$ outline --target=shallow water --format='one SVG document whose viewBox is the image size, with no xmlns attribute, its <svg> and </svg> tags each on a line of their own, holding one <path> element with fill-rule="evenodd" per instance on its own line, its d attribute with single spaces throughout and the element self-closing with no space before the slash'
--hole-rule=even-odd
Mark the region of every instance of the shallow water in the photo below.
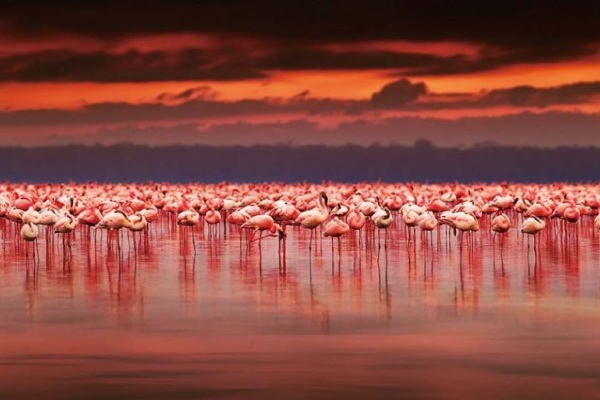
<svg viewBox="0 0 600 400">
<path fill-rule="evenodd" d="M 49 246 L 40 238 L 39 257 L 34 261 L 30 250 L 16 240 L 13 223 L 1 221 L 0 278 L 0 386 L 2 398 L 45 399 L 305 399 L 466 399 L 529 399 L 600 398 L 600 294 L 599 239 L 589 218 L 565 232 L 556 221 L 538 237 L 536 254 L 516 228 L 503 238 L 493 239 L 486 220 L 474 238 L 456 237 L 443 228 L 430 239 L 413 232 L 409 241 L 405 227 L 399 223 L 388 232 L 387 247 L 376 238 L 362 238 L 361 249 L 354 234 L 341 239 L 341 253 L 316 231 L 318 239 L 309 252 L 309 232 L 288 226 L 286 264 L 279 260 L 277 238 L 265 238 L 260 251 L 256 241 L 248 252 L 236 229 L 209 238 L 208 228 L 196 229 L 196 256 L 190 235 L 164 217 L 150 228 L 148 239 L 135 244 L 123 234 L 120 252 L 114 239 L 108 249 L 105 232 L 92 233 L 88 241 L 84 227 L 75 233 L 70 253 L 55 234 Z"/>
</svg>

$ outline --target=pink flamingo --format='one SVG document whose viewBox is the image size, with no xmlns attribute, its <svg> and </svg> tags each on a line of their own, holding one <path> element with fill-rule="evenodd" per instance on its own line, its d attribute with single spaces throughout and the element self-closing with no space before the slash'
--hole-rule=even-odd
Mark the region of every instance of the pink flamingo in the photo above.
<svg viewBox="0 0 600 400">
<path fill-rule="evenodd" d="M 500 214 L 495 216 L 492 220 L 491 224 L 491 228 L 494 233 L 493 240 L 495 239 L 496 234 L 500 233 L 503 234 L 509 231 L 511 224 L 510 218 L 505 214 Z"/>
<path fill-rule="evenodd" d="M 355 231 L 358 231 L 359 241 L 359 250 L 361 247 L 361 231 L 364 226 L 366 222 L 366 217 L 358 209 L 354 208 L 347 216 L 346 220 L 349 226 L 349 228 Z"/>
<path fill-rule="evenodd" d="M 58 219 L 54 226 L 54 234 L 63 234 L 63 250 L 63 254 L 65 254 L 64 249 L 65 251 L 65 235 L 66 237 L 66 245 L 71 252 L 71 233 L 78 225 L 78 221 L 71 214 L 67 214 L 62 217 Z"/>
<path fill-rule="evenodd" d="M 338 253 L 341 258 L 341 248 L 340 237 L 348 232 L 350 228 L 348 224 L 340 219 L 340 218 L 336 216 L 330 221 L 326 224 L 325 228 L 324 237 L 331 237 L 332 251 L 332 255 L 334 250 L 334 238 L 337 238 L 338 242 Z"/>
<path fill-rule="evenodd" d="M 205 220 L 208 225 L 209 223 L 209 237 L 212 229 L 216 236 L 218 224 L 222 221 L 222 217 L 219 211 L 215 210 L 214 208 L 210 208 L 206 214 L 205 216 Z"/>
<path fill-rule="evenodd" d="M 250 218 L 244 223 L 241 226 L 241 228 L 248 229 L 253 229 L 253 233 L 248 240 L 248 244 L 255 240 L 259 240 L 259 248 L 261 251 L 262 256 L 262 244 L 263 232 L 270 232 L 269 236 L 279 236 L 279 240 L 281 240 L 286 236 L 281 226 L 274 222 L 273 218 L 268 215 L 261 214 Z M 257 232 L 260 232 L 260 235 L 258 239 L 253 239 Z"/>
<path fill-rule="evenodd" d="M 117 231 L 117 246 L 119 251 L 121 250 L 119 232 L 123 228 L 130 227 L 130 221 L 128 216 L 121 209 L 117 209 L 111 211 L 104 215 L 100 222 L 96 225 L 95 229 L 106 229 L 110 232 Z"/>
<path fill-rule="evenodd" d="M 39 230 L 36 224 L 30 221 L 27 223 L 23 224 L 20 233 L 21 237 L 24 241 L 29 242 L 33 242 L 37 240 L 39 236 Z M 33 253 L 33 257 L 35 261 L 35 259 L 37 241 L 35 245 L 32 243 Z M 28 250 L 26 247 L 26 257 L 28 257 Z"/>
<path fill-rule="evenodd" d="M 433 241 L 433 236 L 432 232 L 436 229 L 438 225 L 438 221 L 433 212 L 429 211 L 423 214 L 419 217 L 417 222 L 420 229 L 425 233 L 429 232 L 431 233 L 430 242 L 431 244 Z"/>
<path fill-rule="evenodd" d="M 196 246 L 194 232 L 194 228 L 200 221 L 200 215 L 197 211 L 192 208 L 181 212 L 177 216 L 177 224 L 181 226 L 189 227 L 192 232 L 192 242 L 194 249 L 194 254 L 196 254 Z"/>
<path fill-rule="evenodd" d="M 385 230 L 385 241 L 384 245 L 387 249 L 388 230 L 389 226 L 393 223 L 393 218 L 390 210 L 386 207 L 384 208 L 380 208 L 370 217 L 373 221 L 374 225 L 378 230 L 378 246 L 381 247 L 381 239 L 380 234 L 381 230 Z"/>
<path fill-rule="evenodd" d="M 529 238 L 532 234 L 534 237 L 534 254 L 536 251 L 536 245 L 535 238 L 538 234 L 540 232 L 545 228 L 546 224 L 543 220 L 536 216 L 531 216 L 526 219 L 522 224 L 521 228 L 521 232 L 528 235 L 528 249 L 530 245 L 529 242 Z"/>
<path fill-rule="evenodd" d="M 295 224 L 299 224 L 306 229 L 310 229 L 309 250 L 312 250 L 312 245 L 314 229 L 321 225 L 329 216 L 327 206 L 327 202 L 328 198 L 325 192 L 320 192 L 319 198 L 319 202 L 317 207 L 300 213 L 295 221 Z"/>
</svg>

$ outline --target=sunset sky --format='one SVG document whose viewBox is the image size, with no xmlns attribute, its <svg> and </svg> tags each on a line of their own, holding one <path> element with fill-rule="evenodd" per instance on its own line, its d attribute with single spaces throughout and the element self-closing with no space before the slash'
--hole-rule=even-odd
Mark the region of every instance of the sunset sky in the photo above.
<svg viewBox="0 0 600 400">
<path fill-rule="evenodd" d="M 411 144 L 421 137 L 443 146 L 461 146 L 492 142 L 523 145 L 600 145 L 600 5 L 592 3 L 543 1 L 511 2 L 441 1 L 368 1 L 356 6 L 344 1 L 303 2 L 212 0 L 157 3 L 104 1 L 92 7 L 80 2 L 19 3 L 3 8 L 0 18 L 0 145 L 48 145 L 74 143 L 223 144 Z"/>
</svg>

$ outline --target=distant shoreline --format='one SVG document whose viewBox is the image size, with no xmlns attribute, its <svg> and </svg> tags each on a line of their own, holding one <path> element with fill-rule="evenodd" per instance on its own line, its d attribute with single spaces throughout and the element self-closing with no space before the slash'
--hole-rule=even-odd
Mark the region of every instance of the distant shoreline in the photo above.
<svg viewBox="0 0 600 400">
<path fill-rule="evenodd" d="M 437 147 L 428 141 L 420 140 L 413 146 L 374 146 L 364 147 L 356 145 L 336 146 L 226 146 L 222 147 L 204 146 L 147 146 L 125 143 L 114 145 L 71 145 L 40 147 L 0 147 L 0 179 L 16 182 L 84 182 L 88 181 L 111 182 L 219 182 L 223 181 L 244 182 L 280 181 L 285 182 L 320 182 L 326 180 L 345 182 L 367 181 L 464 182 L 551 182 L 555 181 L 592 182 L 600 180 L 600 147 L 562 147 L 552 148 L 518 147 L 490 144 L 483 144 L 467 148 L 451 148 Z"/>
</svg>

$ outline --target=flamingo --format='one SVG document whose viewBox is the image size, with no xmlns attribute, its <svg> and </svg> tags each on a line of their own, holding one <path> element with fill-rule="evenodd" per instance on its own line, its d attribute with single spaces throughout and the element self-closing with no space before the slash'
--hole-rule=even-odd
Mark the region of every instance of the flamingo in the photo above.
<svg viewBox="0 0 600 400">
<path fill-rule="evenodd" d="M 432 232 L 436 229 L 438 225 L 438 221 L 432 211 L 428 211 L 428 212 L 423 214 L 419 217 L 417 222 L 420 229 L 424 232 L 431 232 L 430 243 L 434 242 L 433 241 L 433 236 Z"/>
<path fill-rule="evenodd" d="M 317 207 L 300 213 L 294 223 L 299 224 L 306 229 L 310 229 L 309 250 L 312 250 L 312 245 L 314 229 L 319 226 L 327 219 L 329 215 L 327 207 L 327 202 L 328 198 L 325 192 L 320 192 L 319 198 L 319 202 Z"/>
<path fill-rule="evenodd" d="M 380 229 L 386 229 L 392 224 L 393 220 L 390 210 L 386 206 L 385 208 L 381 208 L 372 215 L 371 217 L 376 227 Z"/>
<path fill-rule="evenodd" d="M 21 237 L 24 241 L 29 242 L 33 242 L 37 240 L 39 236 L 39 229 L 37 225 L 31 221 L 30 221 L 22 225 L 20 232 Z M 33 257 L 35 261 L 36 247 L 32 243 L 33 253 Z M 26 257 L 28 257 L 28 251 L 26 247 Z"/>
<path fill-rule="evenodd" d="M 159 216 L 158 212 L 158 208 L 156 206 L 152 205 L 153 206 L 148 206 L 139 212 L 146 220 L 149 223 L 151 223 L 158 220 Z"/>
<path fill-rule="evenodd" d="M 54 233 L 63 234 L 70 234 L 78 225 L 78 220 L 74 218 L 71 214 L 68 214 L 58 219 L 54 226 Z"/>
<path fill-rule="evenodd" d="M 177 216 L 177 224 L 184 226 L 193 226 L 197 225 L 200 221 L 200 215 L 197 211 L 192 208 L 181 212 Z"/>
<path fill-rule="evenodd" d="M 528 210 L 532 205 L 531 201 L 528 200 L 521 197 L 519 197 L 514 200 L 513 207 L 513 209 L 518 213 L 523 213 L 528 211 Z"/>
<path fill-rule="evenodd" d="M 66 235 L 66 244 L 71 251 L 71 232 L 77 227 L 78 223 L 77 219 L 75 219 L 71 214 L 67 214 L 62 217 L 58 219 L 54 226 L 54 234 L 62 234 Z M 65 241 L 65 236 L 63 236 L 63 253 L 64 255 Z"/>
<path fill-rule="evenodd" d="M 381 229 L 385 229 L 385 241 L 384 245 L 387 249 L 387 239 L 388 233 L 387 228 L 392 224 L 393 220 L 391 212 L 387 207 L 383 208 L 379 208 L 371 217 L 373 221 L 375 226 L 378 230 L 378 246 L 381 247 L 381 243 L 380 235 Z"/>
<path fill-rule="evenodd" d="M 408 238 L 409 242 L 411 237 L 410 233 L 412 228 L 416 227 L 418 225 L 418 221 L 420 214 L 416 211 L 414 209 L 408 208 L 404 209 L 404 207 L 401 211 L 403 220 L 406 225 L 408 229 Z"/>
<path fill-rule="evenodd" d="M 95 229 L 106 229 L 110 232 L 119 231 L 123 228 L 130 227 L 130 222 L 129 217 L 121 209 L 117 209 L 111 211 L 104 215 L 100 222 L 96 225 Z M 119 251 L 121 250 L 119 234 L 117 232 L 117 246 Z"/>
<path fill-rule="evenodd" d="M 346 204 L 342 203 L 338 203 L 332 210 L 332 214 L 338 217 L 344 217 L 348 214 L 349 210 L 349 208 Z"/>
<path fill-rule="evenodd" d="M 359 241 L 359 250 L 361 247 L 361 230 L 364 226 L 366 222 L 366 218 L 357 208 L 353 208 L 348 214 L 346 218 L 349 228 L 355 231 L 358 231 Z"/>
<path fill-rule="evenodd" d="M 113 210 L 103 216 L 101 220 L 96 226 L 95 228 L 111 230 L 109 231 L 119 230 L 130 225 L 129 217 L 121 210 Z"/>
<path fill-rule="evenodd" d="M 449 191 L 444 193 L 440 196 L 440 200 L 446 203 L 454 203 L 457 199 L 457 197 L 455 193 L 451 191 Z"/>
<path fill-rule="evenodd" d="M 360 212 L 367 217 L 371 217 L 379 208 L 379 206 L 376 202 L 363 200 L 359 203 L 357 207 Z"/>
<path fill-rule="evenodd" d="M 535 216 L 528 217 L 522 224 L 521 228 L 521 232 L 525 234 L 534 236 L 534 253 L 536 249 L 535 236 L 545 228 L 546 224 L 542 219 L 534 215 Z M 529 247 L 529 238 L 528 240 L 528 249 Z"/>
<path fill-rule="evenodd" d="M 207 212 L 205 216 L 205 220 L 208 225 L 209 223 L 209 237 L 210 235 L 211 229 L 216 233 L 216 232 L 218 225 L 222 220 L 222 218 L 221 213 L 211 206 Z"/>
<path fill-rule="evenodd" d="M 326 237 L 339 238 L 350 230 L 349 225 L 336 216 L 330 221 L 326 224 L 324 236 Z"/>
<path fill-rule="evenodd" d="M 148 222 L 143 214 L 139 211 L 132 214 L 134 215 L 129 216 L 129 225 L 126 227 L 131 231 L 132 235 L 134 244 L 134 253 L 137 254 L 137 246 L 135 240 L 135 232 L 140 232 L 145 231 L 148 225 Z M 141 241 L 141 235 L 140 237 L 140 243 Z M 194 250 L 195 252 L 195 245 Z"/>
<path fill-rule="evenodd" d="M 30 222 L 23 224 L 20 233 L 22 239 L 29 242 L 37 240 L 39 236 L 39 229 L 36 224 L 30 221 Z"/>
<path fill-rule="evenodd" d="M 596 231 L 600 231 L 600 214 L 594 218 L 594 224 Z"/>
<path fill-rule="evenodd" d="M 81 224 L 88 226 L 94 226 L 98 224 L 102 219 L 102 215 L 96 207 L 93 206 L 86 209 L 78 215 L 78 219 Z"/>
<path fill-rule="evenodd" d="M 192 208 L 181 212 L 177 216 L 177 224 L 181 226 L 185 226 L 191 229 L 192 238 L 192 242 L 194 250 L 194 254 L 196 254 L 196 246 L 194 232 L 194 228 L 200 221 L 200 215 L 197 211 Z"/>
<path fill-rule="evenodd" d="M 43 208 L 39 213 L 38 220 L 38 224 L 45 226 L 46 236 L 46 242 L 48 242 L 50 237 L 49 233 L 51 228 L 50 227 L 54 225 L 58 220 L 60 216 L 56 209 L 52 208 Z"/>
<path fill-rule="evenodd" d="M 511 222 L 509 217 L 505 214 L 500 214 L 495 216 L 492 220 L 491 224 L 491 228 L 494 233 L 493 240 L 494 240 L 497 233 L 505 234 L 509 230 L 511 226 Z"/>
<path fill-rule="evenodd" d="M 453 229 L 455 234 L 457 230 L 460 231 L 460 243 L 462 249 L 462 238 L 465 232 L 477 232 L 480 228 L 478 221 L 474 216 L 468 213 L 460 211 L 461 212 L 449 213 L 445 213 L 440 217 L 440 222 L 449 225 Z"/>
<path fill-rule="evenodd" d="M 248 229 L 253 229 L 253 233 L 248 240 L 248 244 L 257 239 L 252 239 L 258 231 L 260 235 L 258 239 L 259 243 L 259 249 L 262 249 L 262 235 L 265 230 L 271 233 L 266 236 L 279 236 L 279 240 L 282 240 L 285 236 L 283 230 L 279 224 L 275 223 L 272 217 L 268 215 L 262 214 L 250 218 L 245 222 L 241 226 L 241 228 Z"/>
<path fill-rule="evenodd" d="M 338 241 L 338 253 L 341 258 L 341 248 L 340 237 L 347 233 L 350 228 L 348 224 L 340 219 L 340 218 L 336 216 L 326 224 L 324 236 L 327 237 L 331 237 L 332 249 L 332 255 L 333 253 L 333 243 L 335 237 Z"/>
<path fill-rule="evenodd" d="M 562 218 L 566 221 L 570 223 L 576 223 L 579 221 L 581 213 L 580 212 L 576 207 L 572 206 L 568 206 L 563 212 Z"/>
<path fill-rule="evenodd" d="M 148 223 L 146 219 L 143 214 L 142 214 L 138 211 L 129 217 L 129 221 L 130 221 L 129 225 L 127 227 L 130 231 L 135 232 L 140 232 L 146 229 L 148 225 Z"/>
<path fill-rule="evenodd" d="M 11 206 L 8 210 L 7 215 L 7 219 L 13 222 L 22 223 L 23 221 L 23 216 L 25 212 L 17 207 Z"/>
<path fill-rule="evenodd" d="M 552 209 L 549 205 L 540 203 L 535 203 L 528 207 L 527 210 L 522 214 L 526 217 L 535 216 L 539 218 L 545 218 L 550 216 L 554 213 Z"/>
<path fill-rule="evenodd" d="M 363 227 L 366 221 L 366 217 L 359 210 L 355 209 L 354 209 L 348 214 L 347 219 L 347 224 L 348 222 L 350 228 L 354 230 L 361 230 Z"/>
<path fill-rule="evenodd" d="M 22 220 L 23 224 L 26 224 L 30 222 L 37 224 L 40 218 L 40 213 L 37 211 L 32 207 L 29 208 L 29 209 L 22 214 Z"/>
<path fill-rule="evenodd" d="M 498 195 L 492 200 L 491 204 L 501 210 L 506 210 L 511 208 L 514 206 L 515 200 L 511 195 L 507 195 L 503 196 Z"/>
</svg>

